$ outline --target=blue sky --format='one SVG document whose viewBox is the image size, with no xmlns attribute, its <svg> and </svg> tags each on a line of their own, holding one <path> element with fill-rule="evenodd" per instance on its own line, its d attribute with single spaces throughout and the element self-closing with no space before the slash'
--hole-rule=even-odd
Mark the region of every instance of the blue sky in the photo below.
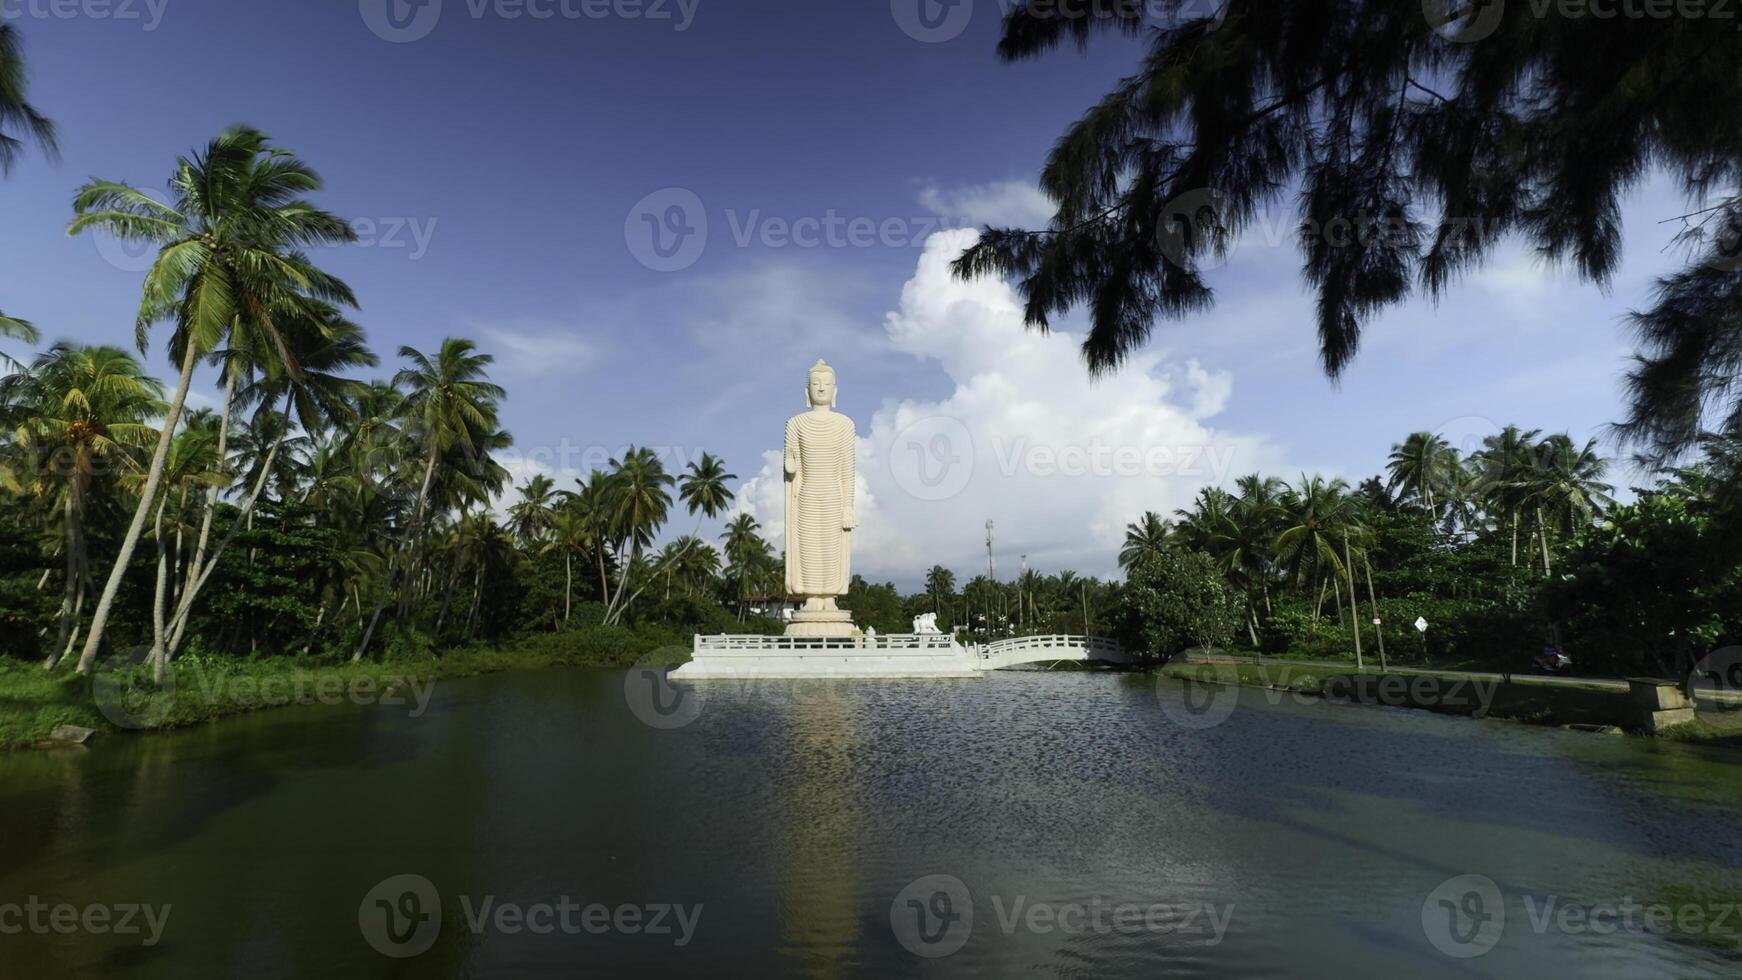
<svg viewBox="0 0 1742 980">
<path fill-rule="evenodd" d="M 34 320 L 49 338 L 129 344 L 141 264 L 110 246 L 63 236 L 73 189 L 91 174 L 161 188 L 174 160 L 231 122 L 253 123 L 316 165 L 329 181 L 323 204 L 360 224 L 365 240 L 323 258 L 360 293 L 362 321 L 388 369 L 400 344 L 431 348 L 445 335 L 472 335 L 498 357 L 516 473 L 582 471 L 628 442 L 720 454 L 748 482 L 743 499 L 778 538 L 780 519 L 763 457 L 800 401 L 805 369 L 820 356 L 841 367 L 841 407 L 860 425 L 868 516 L 858 570 L 910 584 L 935 560 L 968 574 L 983 561 L 983 521 L 998 520 L 1000 572 L 1020 563 L 1106 574 L 1124 521 L 1183 505 L 1199 485 L 1260 468 L 1288 475 L 1315 468 L 1357 479 L 1378 470 L 1391 443 L 1414 429 L 1441 429 L 1460 442 L 1508 422 L 1590 436 L 1618 415 L 1618 376 L 1630 346 L 1618 319 L 1677 258 L 1664 251 L 1679 200 L 1656 183 L 1628 202 L 1628 256 L 1610 294 L 1539 267 L 1514 247 L 1438 305 L 1412 304 L 1381 319 L 1339 388 L 1318 373 L 1311 315 L 1282 214 L 1246 239 L 1213 278 L 1222 300 L 1210 315 L 1158 326 L 1152 347 L 1121 376 L 1090 387 L 1068 337 L 1024 336 L 1001 283 L 954 284 L 938 270 L 972 233 L 940 229 L 1044 217 L 1033 178 L 1059 132 L 1134 64 L 1135 46 L 1117 38 L 1012 67 L 993 58 L 998 10 L 987 0 L 959 5 L 927 42 L 910 2 L 581 1 L 451 0 L 399 8 L 406 33 L 384 25 L 385 0 L 80 0 L 3 0 L 29 46 L 33 100 L 61 126 L 62 160 L 30 155 L 0 187 L 0 309 Z M 934 446 L 973 468 L 941 488 L 912 469 Z M 672 257 L 652 249 L 651 227 L 699 229 Z M 1077 451 L 1090 462 L 1080 475 L 1061 474 L 1045 459 Z M 1094 457 L 1101 450 L 1143 454 L 1135 469 Z M 168 376 L 160 335 L 149 357 Z"/>
</svg>

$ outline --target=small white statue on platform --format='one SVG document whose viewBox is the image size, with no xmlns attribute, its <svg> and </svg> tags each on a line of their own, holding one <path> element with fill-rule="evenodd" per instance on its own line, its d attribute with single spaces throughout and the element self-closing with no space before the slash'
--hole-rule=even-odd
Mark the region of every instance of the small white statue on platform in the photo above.
<svg viewBox="0 0 1742 980">
<path fill-rule="evenodd" d="M 915 617 L 913 621 L 913 633 L 920 635 L 941 635 L 941 631 L 937 625 L 937 613 L 933 612 Z"/>
</svg>

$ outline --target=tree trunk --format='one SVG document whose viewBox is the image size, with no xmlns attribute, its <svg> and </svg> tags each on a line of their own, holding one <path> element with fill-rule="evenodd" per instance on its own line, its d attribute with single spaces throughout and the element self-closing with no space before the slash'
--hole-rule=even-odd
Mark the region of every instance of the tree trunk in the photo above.
<svg viewBox="0 0 1742 980">
<path fill-rule="evenodd" d="M 565 627 L 569 624 L 572 607 L 573 578 L 572 569 L 572 553 L 565 548 L 564 552 L 565 560 L 565 599 L 563 621 Z M 668 599 L 669 597 L 669 578 L 668 580 Z"/>
<path fill-rule="evenodd" d="M 1513 508 L 1511 514 L 1511 565 L 1515 568 L 1518 562 L 1519 538 L 1519 514 L 1517 508 Z"/>
<path fill-rule="evenodd" d="M 1343 536 L 1345 571 L 1350 590 L 1349 612 L 1358 671 L 1364 668 L 1361 647 L 1357 596 L 1354 583 L 1352 562 L 1347 531 Z"/>
<path fill-rule="evenodd" d="M 192 563 L 188 567 L 182 591 L 184 597 L 196 589 L 194 578 L 202 567 L 216 510 L 221 492 L 218 487 L 208 487 L 206 497 L 206 505 Z M 226 384 L 221 408 L 217 450 L 218 465 L 228 467 L 227 446 L 230 415 L 236 378 L 226 367 Z"/>
<path fill-rule="evenodd" d="M 437 451 L 431 447 L 424 476 L 414 508 L 414 514 L 403 541 L 389 561 L 387 571 L 377 598 L 375 607 L 351 662 L 359 662 L 367 650 L 396 577 L 401 556 L 418 530 L 429 490 L 432 483 L 438 457 Z"/>
<path fill-rule="evenodd" d="M 168 571 L 167 554 L 163 532 L 163 518 L 167 503 L 168 493 L 158 504 L 154 527 L 158 554 L 157 569 L 152 606 L 153 640 L 149 658 L 153 671 L 154 682 L 161 684 L 163 677 L 163 667 L 165 655 L 165 625 L 163 609 L 166 595 Z"/>
<path fill-rule="evenodd" d="M 69 486 L 63 512 L 65 543 L 65 588 L 60 625 L 54 647 L 54 651 L 45 663 L 45 668 L 52 668 L 66 646 L 72 628 L 75 593 L 81 582 L 77 562 L 77 549 L 75 545 L 75 526 L 77 519 L 75 504 L 76 491 Z"/>
<path fill-rule="evenodd" d="M 202 567 L 197 565 L 190 567 L 190 576 L 198 575 L 189 582 L 182 595 L 172 622 L 168 656 L 172 657 L 178 652 L 185 635 L 187 625 L 191 618 L 191 608 L 200 591 L 208 581 L 244 520 L 252 527 L 253 512 L 265 486 L 267 476 L 288 432 L 288 427 L 279 433 L 251 490 L 235 520 L 209 561 Z"/>
<path fill-rule="evenodd" d="M 1383 639 L 1383 627 L 1372 579 L 1371 566 L 1369 561 L 1364 560 L 1364 569 L 1370 596 L 1370 602 L 1375 623 L 1376 635 L 1382 670 L 1388 669 Z"/>
<path fill-rule="evenodd" d="M 187 343 L 177 387 L 167 411 L 159 441 L 153 455 L 139 501 L 96 609 L 77 667 L 79 674 L 90 674 L 98 655 L 112 607 L 159 490 L 171 441 L 189 390 L 192 375 L 198 360 L 199 350 L 195 344 Z"/>
<path fill-rule="evenodd" d="M 1547 529 L 1542 510 L 1539 505 L 1536 509 L 1537 521 L 1545 579 L 1551 574 L 1551 567 Z"/>
</svg>

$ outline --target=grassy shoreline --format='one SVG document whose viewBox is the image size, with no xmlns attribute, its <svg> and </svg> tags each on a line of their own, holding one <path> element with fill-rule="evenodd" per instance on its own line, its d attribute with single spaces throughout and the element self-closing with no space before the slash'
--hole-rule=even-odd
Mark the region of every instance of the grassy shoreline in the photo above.
<svg viewBox="0 0 1742 980">
<path fill-rule="evenodd" d="M 1295 695 L 1365 704 L 1412 708 L 1481 719 L 1497 719 L 1541 726 L 1617 729 L 1632 735 L 1647 735 L 1635 723 L 1628 692 L 1575 684 L 1548 684 L 1472 678 L 1412 668 L 1409 673 L 1360 670 L 1317 664 L 1186 663 L 1176 662 L 1159 668 L 1164 675 L 1184 680 L 1289 692 Z M 1653 736 L 1676 741 L 1742 748 L 1742 735 L 1698 721 Z"/>
<path fill-rule="evenodd" d="M 414 701 L 425 697 L 432 682 L 504 671 L 569 666 L 620 668 L 637 664 L 664 665 L 678 654 L 667 648 L 617 645 L 607 651 L 577 642 L 572 647 L 550 642 L 503 647 L 464 647 L 444 652 L 360 662 L 306 657 L 275 656 L 246 659 L 183 657 L 171 665 L 171 682 L 162 689 L 150 684 L 147 670 L 101 664 L 94 679 L 66 670 L 47 672 L 30 662 L 0 659 L 0 752 L 71 745 L 51 740 L 51 733 L 64 724 L 92 729 L 100 738 L 180 729 L 243 713 L 314 703 Z"/>
</svg>

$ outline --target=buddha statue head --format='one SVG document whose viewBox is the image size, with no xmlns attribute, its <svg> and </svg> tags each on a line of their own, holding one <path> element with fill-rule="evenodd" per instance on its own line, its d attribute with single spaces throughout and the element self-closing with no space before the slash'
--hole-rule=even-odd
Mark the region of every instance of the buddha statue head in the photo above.
<svg viewBox="0 0 1742 980">
<path fill-rule="evenodd" d="M 809 405 L 816 409 L 831 408 L 835 407 L 837 396 L 836 377 L 833 368 L 820 358 L 809 371 L 807 381 L 807 397 Z"/>
</svg>

